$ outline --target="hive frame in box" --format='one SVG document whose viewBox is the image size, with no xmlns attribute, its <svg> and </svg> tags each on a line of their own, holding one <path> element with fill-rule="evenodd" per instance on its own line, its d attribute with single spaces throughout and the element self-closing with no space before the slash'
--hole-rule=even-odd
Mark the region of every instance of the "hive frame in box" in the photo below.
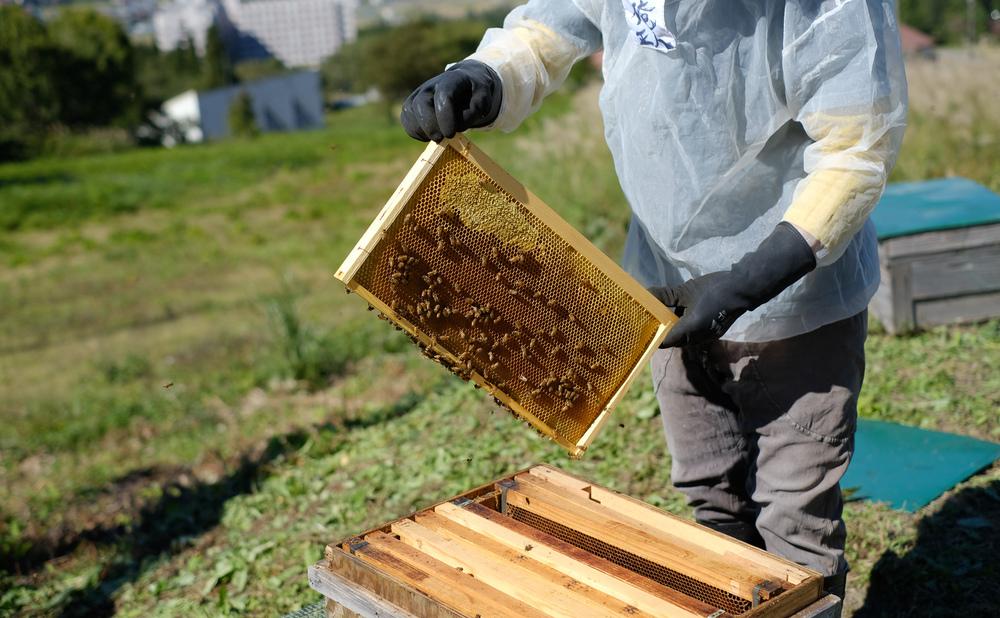
<svg viewBox="0 0 1000 618">
<path fill-rule="evenodd" d="M 633 367 L 580 438 L 574 442 L 563 438 L 548 425 L 477 371 L 470 371 L 468 377 L 542 433 L 564 447 L 574 459 L 581 456 L 607 421 L 613 408 L 621 401 L 634 379 L 638 376 L 677 319 L 669 310 L 636 281 L 542 201 L 494 162 L 462 135 L 438 143 L 430 142 L 390 199 L 334 275 L 351 290 L 366 300 L 369 304 L 398 325 L 425 347 L 451 364 L 460 364 L 459 359 L 355 280 L 359 270 L 413 197 L 443 154 L 450 149 L 484 172 L 504 191 L 526 207 L 538 219 L 623 290 L 659 323 L 651 340 Z"/>
<path fill-rule="evenodd" d="M 618 613 L 689 618 L 696 616 L 723 618 L 782 618 L 792 616 L 825 616 L 840 605 L 835 597 L 822 598 L 822 575 L 709 529 L 665 513 L 649 505 L 544 465 L 537 465 L 466 492 L 422 510 L 328 546 L 323 561 L 310 568 L 310 585 L 337 605 L 363 615 L 456 617 L 479 615 L 527 616 L 556 615 L 579 617 L 593 615 L 595 604 L 602 616 Z M 604 531 L 589 531 L 623 552 L 659 552 L 668 582 L 658 575 L 650 580 L 626 558 L 608 558 L 589 553 L 578 543 L 531 524 L 511 510 L 516 505 L 555 518 L 557 509 L 569 513 L 602 513 L 615 523 Z M 739 608 L 718 609 L 727 602 L 713 603 L 701 593 L 689 594 L 692 583 L 740 601 Z M 399 559 L 408 562 L 412 568 L 400 567 Z"/>
</svg>

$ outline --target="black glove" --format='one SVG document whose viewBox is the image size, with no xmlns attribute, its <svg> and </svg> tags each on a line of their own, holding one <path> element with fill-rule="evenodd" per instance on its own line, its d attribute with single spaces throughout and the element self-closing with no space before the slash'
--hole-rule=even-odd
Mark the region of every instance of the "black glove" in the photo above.
<svg viewBox="0 0 1000 618">
<path fill-rule="evenodd" d="M 815 268 L 816 262 L 813 250 L 795 227 L 783 221 L 753 252 L 747 254 L 727 271 L 716 272 L 692 279 L 679 286 L 671 288 L 650 288 L 651 293 L 682 317 L 670 331 L 660 348 L 684 346 L 719 339 L 739 317 L 772 299 L 793 283 Z"/>
<path fill-rule="evenodd" d="M 400 119 L 405 131 L 415 139 L 423 141 L 433 140 L 438 142 L 468 129 L 486 126 L 493 123 L 499 114 L 502 97 L 501 80 L 493 69 L 483 63 L 472 60 L 465 60 L 454 65 L 448 70 L 428 80 L 413 92 L 404 102 Z"/>
</svg>

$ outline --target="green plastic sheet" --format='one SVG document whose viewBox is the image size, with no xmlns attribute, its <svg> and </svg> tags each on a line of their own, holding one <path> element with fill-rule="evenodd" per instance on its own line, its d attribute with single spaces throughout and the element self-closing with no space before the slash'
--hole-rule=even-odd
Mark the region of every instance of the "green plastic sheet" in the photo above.
<svg viewBox="0 0 1000 618">
<path fill-rule="evenodd" d="M 913 512 L 924 506 L 951 488 L 1000 459 L 1000 444 L 942 432 L 932 431 L 881 421 L 861 419 L 856 433 L 855 454 L 840 486 L 853 498 L 889 503 L 893 508 Z"/>
<path fill-rule="evenodd" d="M 974 181 L 962 178 L 948 178 L 929 181 L 889 184 L 871 216 L 880 240 L 934 231 L 1000 223 L 1000 196 Z"/>
</svg>

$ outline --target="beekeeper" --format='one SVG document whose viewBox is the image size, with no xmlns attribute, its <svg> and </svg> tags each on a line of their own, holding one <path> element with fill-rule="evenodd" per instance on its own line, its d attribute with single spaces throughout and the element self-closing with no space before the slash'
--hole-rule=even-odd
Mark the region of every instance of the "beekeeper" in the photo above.
<svg viewBox="0 0 1000 618">
<path fill-rule="evenodd" d="M 533 0 L 511 11 L 502 29 L 489 29 L 475 54 L 422 85 L 406 100 L 400 120 L 415 139 L 437 141 L 470 128 L 491 127 L 512 131 L 564 81 L 573 63 L 603 49 L 603 86 L 600 97 L 606 139 L 632 213 L 624 261 L 627 270 L 682 316 L 652 361 L 653 378 L 672 459 L 672 481 L 689 498 L 699 522 L 825 574 L 827 590 L 843 595 L 847 567 L 840 481 L 851 459 L 858 397 L 863 378 L 868 303 L 879 283 L 876 237 L 868 218 L 892 169 L 905 127 L 906 87 L 893 3 L 889 0 Z"/>
</svg>

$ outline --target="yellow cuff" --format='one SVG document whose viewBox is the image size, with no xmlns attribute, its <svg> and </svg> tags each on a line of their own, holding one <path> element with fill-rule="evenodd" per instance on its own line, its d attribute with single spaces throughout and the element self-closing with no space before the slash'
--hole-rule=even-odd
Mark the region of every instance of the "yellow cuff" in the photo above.
<svg viewBox="0 0 1000 618">
<path fill-rule="evenodd" d="M 817 253 L 819 265 L 826 265 L 839 257 L 846 245 L 863 224 L 878 200 L 884 187 L 889 166 L 887 162 L 890 146 L 889 134 L 874 122 L 878 117 L 873 115 L 841 116 L 814 114 L 803 119 L 803 125 L 816 142 L 806 149 L 806 167 L 808 174 L 800 183 L 783 219 L 814 237 L 822 247 Z"/>
<path fill-rule="evenodd" d="M 853 170 L 827 169 L 815 172 L 803 180 L 793 202 L 784 215 L 784 220 L 811 234 L 827 252 L 839 254 L 839 249 L 859 228 L 883 189 L 883 174 Z"/>
</svg>

